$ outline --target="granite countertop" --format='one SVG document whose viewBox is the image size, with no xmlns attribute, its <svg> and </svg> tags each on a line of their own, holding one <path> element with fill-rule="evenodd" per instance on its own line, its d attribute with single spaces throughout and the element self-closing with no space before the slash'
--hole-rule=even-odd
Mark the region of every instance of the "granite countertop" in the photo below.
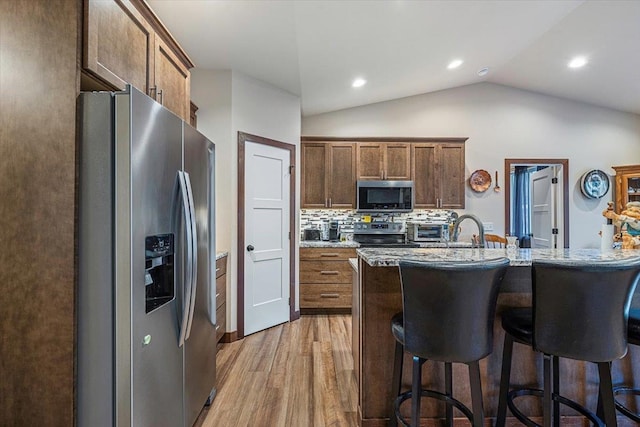
<svg viewBox="0 0 640 427">
<path fill-rule="evenodd" d="M 328 241 L 300 241 L 299 246 L 301 248 L 360 248 L 360 243 L 353 241 L 342 242 L 338 241 L 334 242 Z M 421 248 L 471 248 L 472 246 L 471 242 L 461 242 L 418 242 Z M 390 250 L 391 248 L 385 249 Z"/>
<path fill-rule="evenodd" d="M 216 253 L 216 260 L 218 260 L 224 257 L 228 256 L 228 251 L 221 251 Z"/>
<path fill-rule="evenodd" d="M 609 252 L 603 252 L 599 249 L 518 249 L 514 250 L 500 249 L 457 249 L 453 248 L 445 249 L 421 248 L 363 248 L 357 250 L 357 254 L 369 265 L 373 267 L 386 266 L 397 266 L 400 259 L 416 261 L 435 261 L 439 260 L 458 261 L 472 261 L 504 257 L 510 258 L 510 266 L 530 266 L 533 260 L 573 260 L 578 261 L 619 260 L 640 257 L 640 250 L 613 250 Z"/>
<path fill-rule="evenodd" d="M 349 258 L 348 261 L 351 266 L 355 271 L 357 274 L 358 270 L 358 259 L 356 258 Z"/>
</svg>

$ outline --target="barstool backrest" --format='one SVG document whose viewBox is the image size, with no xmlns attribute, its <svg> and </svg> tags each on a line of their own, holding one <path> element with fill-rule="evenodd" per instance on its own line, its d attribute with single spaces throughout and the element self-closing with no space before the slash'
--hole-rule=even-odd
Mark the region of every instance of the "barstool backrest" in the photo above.
<svg viewBox="0 0 640 427">
<path fill-rule="evenodd" d="M 630 302 L 640 274 L 640 257 L 625 260 L 581 261 L 534 261 L 532 267 L 534 319 L 534 348 L 541 352 L 569 358 L 594 362 L 607 362 L 623 357 L 627 350 L 627 324 Z"/>
<path fill-rule="evenodd" d="M 402 286 L 405 350 L 424 359 L 465 363 L 478 360 L 491 353 L 493 341 L 493 323 L 499 286 L 509 264 L 508 258 L 500 258 L 479 261 L 451 262 L 422 262 L 400 261 L 400 273 Z"/>
</svg>

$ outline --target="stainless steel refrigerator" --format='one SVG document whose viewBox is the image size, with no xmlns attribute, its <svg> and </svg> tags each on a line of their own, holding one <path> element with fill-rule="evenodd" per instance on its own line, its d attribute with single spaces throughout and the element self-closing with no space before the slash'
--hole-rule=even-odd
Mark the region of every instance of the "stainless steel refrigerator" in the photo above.
<svg viewBox="0 0 640 427">
<path fill-rule="evenodd" d="M 82 116 L 79 144 L 77 338 L 77 426 L 168 426 L 192 426 L 203 406 L 215 397 L 215 367 L 216 345 L 214 174 L 215 154 L 213 143 L 172 113 L 129 85 L 124 92 L 87 92 L 79 96 L 79 110 Z"/>
</svg>

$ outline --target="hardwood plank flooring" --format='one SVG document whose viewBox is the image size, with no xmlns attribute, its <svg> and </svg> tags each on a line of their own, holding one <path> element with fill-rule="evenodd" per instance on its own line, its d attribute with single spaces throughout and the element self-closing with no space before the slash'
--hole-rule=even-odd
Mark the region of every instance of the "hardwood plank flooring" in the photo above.
<svg viewBox="0 0 640 427">
<path fill-rule="evenodd" d="M 274 327 L 229 344 L 221 344 L 218 348 L 217 363 L 218 393 L 211 407 L 204 409 L 196 423 L 198 427 L 240 426 L 289 427 L 320 427 L 327 426 L 346 427 L 357 426 L 357 392 L 351 348 L 351 315 L 307 315 L 298 320 Z"/>
</svg>

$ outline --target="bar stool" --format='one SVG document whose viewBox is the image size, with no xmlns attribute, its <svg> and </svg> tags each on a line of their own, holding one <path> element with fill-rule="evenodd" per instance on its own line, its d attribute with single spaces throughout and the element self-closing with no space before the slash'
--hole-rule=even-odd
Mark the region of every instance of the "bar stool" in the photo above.
<svg viewBox="0 0 640 427">
<path fill-rule="evenodd" d="M 450 426 L 453 419 L 453 407 L 457 408 L 472 422 L 474 427 L 481 427 L 484 419 L 479 365 L 478 361 L 491 353 L 493 345 L 493 324 L 499 286 L 509 264 L 507 257 L 489 260 L 456 262 L 419 262 L 401 261 L 399 269 L 402 287 L 403 312 L 396 314 L 391 321 L 391 328 L 396 341 L 392 386 L 393 405 L 389 425 L 396 426 L 398 419 L 403 426 L 409 426 L 400 413 L 400 404 L 410 398 L 412 405 L 411 426 L 418 426 L 420 414 L 420 397 L 431 397 L 447 403 L 446 417 Z M 452 363 L 466 363 L 469 369 L 473 413 L 452 395 Z M 432 390 L 423 390 L 421 384 L 422 366 L 426 360 L 445 362 L 445 393 Z M 400 394 L 404 350 L 413 355 L 412 389 Z"/>
<path fill-rule="evenodd" d="M 633 345 L 640 345 L 640 309 L 632 309 L 629 313 L 627 338 L 629 343 Z M 640 424 L 640 414 L 635 412 L 628 408 L 617 399 L 615 402 L 616 407 L 620 412 L 633 421 Z M 619 387 L 614 387 L 614 396 L 621 395 L 631 395 L 640 396 L 640 389 L 635 389 L 631 387 L 617 386 Z"/>
<path fill-rule="evenodd" d="M 627 321 L 631 297 L 640 276 L 640 257 L 623 260 L 569 261 L 534 261 L 532 266 L 533 308 L 510 309 L 503 313 L 502 324 L 505 334 L 498 409 L 496 427 L 505 426 L 507 404 L 515 417 L 527 426 L 539 426 L 518 410 L 514 402 L 515 398 L 525 395 L 543 396 L 543 412 L 544 426 L 559 426 L 559 404 L 567 405 L 583 415 L 595 425 L 612 427 L 617 426 L 610 367 L 611 361 L 623 357 L 627 350 Z M 579 404 L 560 395 L 558 357 L 597 363 L 600 377 L 599 395 L 602 402 L 602 419 Z M 522 388 L 509 391 L 513 341 L 528 345 L 544 355 L 544 381 L 543 390 Z"/>
</svg>

